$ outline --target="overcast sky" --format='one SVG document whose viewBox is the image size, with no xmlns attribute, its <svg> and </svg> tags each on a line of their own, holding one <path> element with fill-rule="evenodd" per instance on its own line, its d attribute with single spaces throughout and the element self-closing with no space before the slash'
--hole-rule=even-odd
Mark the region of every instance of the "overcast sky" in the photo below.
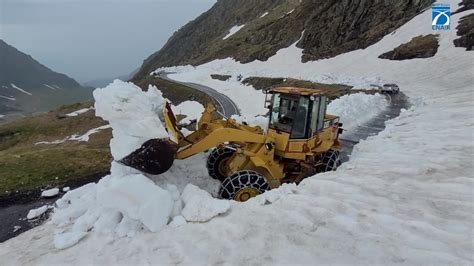
<svg viewBox="0 0 474 266">
<path fill-rule="evenodd" d="M 64 73 L 81 82 L 97 79 L 106 78 L 127 74 L 139 67 L 145 58 L 162 47 L 173 32 L 211 7 L 217 0 L 0 0 L 0 38 L 21 51 L 31 55 L 41 63 L 55 71 Z"/>
</svg>

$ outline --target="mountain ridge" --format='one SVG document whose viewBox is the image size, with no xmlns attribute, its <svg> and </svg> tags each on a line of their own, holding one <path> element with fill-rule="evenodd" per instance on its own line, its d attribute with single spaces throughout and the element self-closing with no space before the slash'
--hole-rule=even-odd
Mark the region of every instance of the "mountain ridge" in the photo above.
<svg viewBox="0 0 474 266">
<path fill-rule="evenodd" d="M 8 120 L 19 116 L 23 116 L 34 113 L 48 111 L 61 105 L 88 100 L 92 98 L 92 88 L 81 86 L 78 82 L 64 74 L 56 72 L 45 66 L 36 60 L 31 56 L 22 52 L 0 39 L 0 113 L 2 116 L 0 120 Z"/>
<path fill-rule="evenodd" d="M 175 32 L 164 46 L 145 60 L 140 70 L 132 80 L 142 79 L 156 68 L 180 65 L 198 65 L 217 59 L 232 58 L 242 63 L 246 63 L 256 60 L 265 61 L 279 50 L 295 43 L 297 47 L 303 49 L 302 62 L 317 60 L 332 57 L 353 50 L 366 48 L 379 40 L 405 23 L 430 5 L 432 0 L 399 0 L 389 1 L 345 0 L 330 1 L 318 0 L 218 0 L 213 7 Z M 230 30 L 243 25 L 241 29 L 229 36 Z"/>
</svg>

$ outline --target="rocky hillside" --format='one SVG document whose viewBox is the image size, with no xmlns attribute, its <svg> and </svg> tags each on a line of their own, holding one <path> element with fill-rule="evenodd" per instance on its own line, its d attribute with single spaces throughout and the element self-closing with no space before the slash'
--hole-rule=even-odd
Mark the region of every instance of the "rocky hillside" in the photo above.
<svg viewBox="0 0 474 266">
<path fill-rule="evenodd" d="M 399 27 L 431 4 L 432 0 L 395 0 L 391 1 L 341 0 L 330 1 L 320 0 L 218 0 L 216 4 L 209 10 L 177 31 L 169 40 L 162 49 L 146 59 L 140 71 L 136 74 L 135 79 L 140 79 L 158 67 L 187 64 L 198 65 L 219 58 L 232 57 L 243 63 L 258 60 L 266 60 L 279 50 L 297 42 L 297 47 L 305 49 L 301 61 L 315 60 L 330 57 L 356 49 L 364 48 L 380 40 L 383 36 Z"/>
<path fill-rule="evenodd" d="M 46 111 L 64 104 L 83 101 L 91 98 L 92 89 L 83 87 L 73 79 L 65 75 L 53 71 L 40 63 L 28 55 L 16 49 L 2 40 L 0 40 L 0 115 L 5 116 L 22 114 L 20 115 L 41 111 Z"/>
</svg>

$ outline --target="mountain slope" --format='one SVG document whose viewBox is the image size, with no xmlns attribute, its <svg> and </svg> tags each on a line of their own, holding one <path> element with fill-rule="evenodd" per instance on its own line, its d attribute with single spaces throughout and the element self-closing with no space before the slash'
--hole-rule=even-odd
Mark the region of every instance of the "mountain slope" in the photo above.
<svg viewBox="0 0 474 266">
<path fill-rule="evenodd" d="M 171 223 L 156 234 L 143 229 L 123 238 L 109 238 L 91 227 L 112 221 L 121 225 L 120 229 L 139 228 L 131 220 L 123 219 L 122 213 L 110 212 L 112 219 L 93 224 L 87 219 L 78 219 L 74 226 L 58 227 L 51 223 L 36 228 L 0 245 L 0 253 L 6 264 L 60 264 L 66 262 L 74 264 L 137 264 L 150 261 L 165 264 L 280 264 L 419 265 L 473 265 L 472 247 L 473 171 L 473 85 L 474 54 L 454 46 L 455 31 L 439 31 L 439 51 L 431 58 L 396 61 L 381 59 L 377 55 L 393 49 L 417 36 L 432 33 L 430 25 L 431 11 L 427 10 L 378 42 L 364 50 L 353 51 L 334 58 L 301 64 L 302 50 L 292 45 L 267 61 L 241 64 L 228 60 L 220 60 L 195 68 L 189 68 L 169 77 L 183 81 L 196 82 L 208 79 L 224 92 L 236 97 L 235 91 L 248 90 L 240 96 L 243 108 L 251 108 L 253 96 L 251 88 L 233 86 L 237 80 L 217 81 L 210 78 L 213 73 L 245 76 L 256 75 L 305 78 L 321 82 L 330 78 L 348 82 L 358 80 L 370 83 L 367 77 L 376 76 L 384 80 L 396 81 L 413 105 L 398 117 L 386 123 L 386 128 L 378 135 L 372 136 L 355 146 L 350 161 L 342 165 L 339 170 L 310 177 L 298 185 L 289 185 L 266 193 L 245 203 L 231 203 L 230 212 L 206 222 Z M 196 156 L 185 161 L 173 172 L 153 177 L 160 184 L 176 181 L 178 176 L 207 175 L 204 156 Z M 54 237 L 60 232 L 68 231 L 71 227 L 83 230 L 83 234 L 70 235 L 76 242 L 83 237 L 83 241 L 66 250 L 55 250 Z M 94 199 L 81 190 L 71 191 L 70 197 L 86 203 Z M 469 12 L 452 16 L 452 26 L 456 29 L 459 19 Z M 199 198 L 195 198 L 192 207 L 205 205 Z M 456 0 L 444 0 L 452 6 L 456 5 Z M 86 212 L 90 216 L 99 215 L 95 212 Z M 163 205 L 157 204 L 159 211 Z"/>
<path fill-rule="evenodd" d="M 297 47 L 304 49 L 301 61 L 307 61 L 330 57 L 353 50 L 367 47 L 378 41 L 384 36 L 402 25 L 430 4 L 431 0 L 406 0 L 384 1 L 348 0 L 329 1 L 319 0 L 219 0 L 211 9 L 178 30 L 169 40 L 162 49 L 146 59 L 140 71 L 135 75 L 135 80 L 143 77 L 158 67 L 189 64 L 196 65 L 218 59 L 231 57 L 243 63 L 259 60 L 265 61 L 279 50 L 289 46 L 298 41 Z"/>
<path fill-rule="evenodd" d="M 63 74 L 55 72 L 40 63 L 28 55 L 11 46 L 2 40 L 0 40 L 0 114 L 19 113 L 23 114 L 41 111 L 46 111 L 63 104 L 82 101 L 91 98 L 91 89 L 83 87 L 73 79 Z"/>
</svg>

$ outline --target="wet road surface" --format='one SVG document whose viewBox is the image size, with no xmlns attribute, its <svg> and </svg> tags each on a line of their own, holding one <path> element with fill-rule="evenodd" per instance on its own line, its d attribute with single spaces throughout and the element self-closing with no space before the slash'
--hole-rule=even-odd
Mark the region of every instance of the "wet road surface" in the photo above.
<svg viewBox="0 0 474 266">
<path fill-rule="evenodd" d="M 389 120 L 397 117 L 400 115 L 401 109 L 408 109 L 409 107 L 408 97 L 407 97 L 402 93 L 398 94 L 388 94 L 386 95 L 390 103 L 388 107 L 383 111 L 363 125 L 359 126 L 353 130 L 349 131 L 344 131 L 340 138 L 343 148 L 341 155 L 343 163 L 344 162 L 348 161 L 351 153 L 355 144 L 359 143 L 359 141 L 364 140 L 371 136 L 377 135 L 378 133 L 385 129 L 385 122 Z"/>
<path fill-rule="evenodd" d="M 240 115 L 239 110 L 234 102 L 227 96 L 219 92 L 212 88 L 199 84 L 195 83 L 183 82 L 177 81 L 169 78 L 167 75 L 173 73 L 166 73 L 162 72 L 157 74 L 157 76 L 163 79 L 190 87 L 205 93 L 216 100 L 217 104 L 216 109 L 222 114 L 227 117 L 229 117 L 235 114 Z"/>
</svg>

